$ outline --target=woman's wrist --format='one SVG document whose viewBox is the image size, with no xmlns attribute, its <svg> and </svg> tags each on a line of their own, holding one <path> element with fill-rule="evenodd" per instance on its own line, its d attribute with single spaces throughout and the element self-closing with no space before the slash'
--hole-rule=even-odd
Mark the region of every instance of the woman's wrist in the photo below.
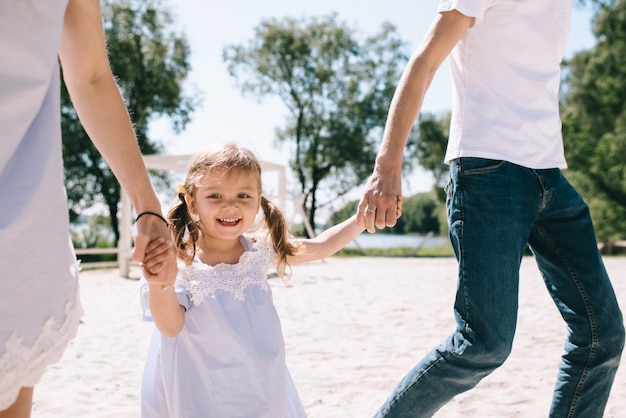
<svg viewBox="0 0 626 418">
<path fill-rule="evenodd" d="M 145 216 L 151 216 L 157 218 L 161 220 L 165 223 L 166 226 L 170 226 L 167 220 L 159 213 L 161 212 L 147 211 L 143 211 L 138 214 L 135 220 L 135 223 L 141 218 Z"/>
</svg>

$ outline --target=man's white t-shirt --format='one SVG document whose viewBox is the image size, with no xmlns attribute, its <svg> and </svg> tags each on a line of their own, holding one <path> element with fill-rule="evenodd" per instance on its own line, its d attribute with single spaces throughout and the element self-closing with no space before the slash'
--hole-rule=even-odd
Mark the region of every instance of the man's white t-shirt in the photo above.
<svg viewBox="0 0 626 418">
<path fill-rule="evenodd" d="M 454 86 L 450 134 L 445 162 L 461 157 L 475 157 L 504 160 L 530 168 L 566 168 L 561 130 L 558 97 L 560 82 L 560 66 L 569 33 L 573 0 L 441 0 L 438 9 L 439 13 L 455 10 L 476 20 L 453 50 L 449 58 Z"/>
</svg>

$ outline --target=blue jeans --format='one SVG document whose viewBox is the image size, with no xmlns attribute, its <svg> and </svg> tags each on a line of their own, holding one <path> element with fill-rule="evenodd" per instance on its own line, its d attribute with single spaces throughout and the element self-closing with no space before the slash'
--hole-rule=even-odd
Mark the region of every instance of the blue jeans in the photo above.
<svg viewBox="0 0 626 418">
<path fill-rule="evenodd" d="M 518 309 L 519 270 L 526 245 L 533 252 L 547 288 L 566 323 L 568 334 L 554 393 L 550 418 L 602 417 L 624 345 L 624 323 L 614 292 L 597 247 L 594 229 L 586 204 L 558 169 L 529 169 L 506 162 L 475 158 L 463 158 L 450 163 L 450 181 L 446 187 L 450 237 L 459 263 L 458 284 L 454 309 L 457 326 L 455 331 L 411 370 L 397 386 L 375 417 L 430 417 L 456 395 L 470 389 L 504 362 L 510 353 L 515 332 Z"/>
</svg>

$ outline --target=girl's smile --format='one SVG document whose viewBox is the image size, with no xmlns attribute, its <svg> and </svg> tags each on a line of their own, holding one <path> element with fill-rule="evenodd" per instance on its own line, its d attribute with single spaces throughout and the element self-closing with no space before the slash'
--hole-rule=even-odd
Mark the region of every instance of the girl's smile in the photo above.
<svg viewBox="0 0 626 418">
<path fill-rule="evenodd" d="M 218 221 L 221 225 L 226 226 L 235 226 L 241 222 L 241 221 L 240 217 L 239 219 L 218 219 Z"/>
</svg>

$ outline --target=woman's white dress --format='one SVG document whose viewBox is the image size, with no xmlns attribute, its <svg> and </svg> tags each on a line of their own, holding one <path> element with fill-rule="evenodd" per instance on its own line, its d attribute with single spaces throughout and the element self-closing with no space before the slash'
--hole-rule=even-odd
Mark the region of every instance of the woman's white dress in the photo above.
<svg viewBox="0 0 626 418">
<path fill-rule="evenodd" d="M 143 418 L 167 417 L 173 418 L 213 417 L 226 418 L 298 418 L 306 416 L 294 385 L 286 366 L 284 342 L 280 323 L 266 276 L 273 265 L 274 253 L 270 245 L 263 240 L 241 235 L 240 240 L 246 250 L 237 264 L 221 264 L 209 266 L 197 260 L 178 274 L 175 288 L 180 304 L 186 308 L 185 328 L 175 337 L 171 338 L 161 335 L 156 328 L 147 357 L 143 378 L 141 406 Z M 145 320 L 151 319 L 148 306 L 149 286 L 142 280 L 141 297 Z"/>
<path fill-rule="evenodd" d="M 47 366 L 59 360 L 69 341 L 75 336 L 82 310 L 78 298 L 78 267 L 69 237 L 68 207 L 64 186 L 60 121 L 60 82 L 57 57 L 67 0 L 0 0 L 0 288 L 0 410 L 6 409 L 14 402 L 21 387 L 36 385 Z"/>
</svg>

